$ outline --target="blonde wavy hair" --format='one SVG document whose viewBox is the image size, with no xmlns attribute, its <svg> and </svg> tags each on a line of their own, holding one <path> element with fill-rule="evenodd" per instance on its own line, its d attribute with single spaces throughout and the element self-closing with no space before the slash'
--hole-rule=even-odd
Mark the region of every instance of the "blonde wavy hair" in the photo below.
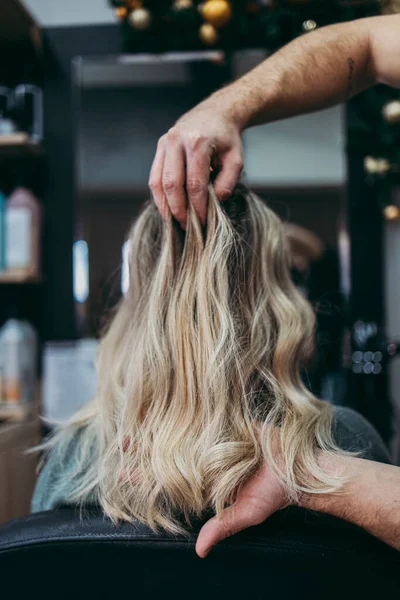
<svg viewBox="0 0 400 600">
<path fill-rule="evenodd" d="M 290 278 L 288 249 L 284 229 L 277 215 L 243 186 L 238 187 L 231 198 L 221 205 L 210 185 L 206 230 L 189 204 L 186 233 L 170 218 L 164 222 L 153 203 L 148 204 L 130 232 L 130 285 L 100 345 L 98 361 L 98 389 L 95 398 L 65 426 L 52 443 L 66 443 L 79 431 L 79 460 L 71 479 L 71 501 L 84 503 L 93 498 L 113 520 L 138 520 L 152 527 L 181 533 L 191 519 L 211 509 L 218 514 L 234 501 L 241 485 L 267 461 L 285 484 L 289 500 L 295 503 L 302 492 L 335 492 L 343 481 L 322 471 L 318 463 L 318 450 L 338 452 L 331 434 L 331 405 L 314 397 L 301 381 L 300 364 L 313 348 L 314 312 Z M 284 461 L 277 460 L 274 450 L 278 438 Z"/>
</svg>

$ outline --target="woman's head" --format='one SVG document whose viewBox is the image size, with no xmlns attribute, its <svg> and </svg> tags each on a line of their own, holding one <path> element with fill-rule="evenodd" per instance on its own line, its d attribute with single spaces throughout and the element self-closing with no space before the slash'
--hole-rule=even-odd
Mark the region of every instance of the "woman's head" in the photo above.
<svg viewBox="0 0 400 600">
<path fill-rule="evenodd" d="M 335 450 L 330 435 L 330 415 L 328 406 L 315 399 L 303 385 L 299 372 L 300 362 L 311 351 L 314 322 L 312 309 L 290 279 L 288 250 L 283 227 L 278 217 L 260 199 L 239 185 L 231 198 L 221 205 L 210 186 L 206 229 L 202 228 L 193 209 L 189 206 L 187 231 L 183 232 L 171 218 L 164 222 L 153 204 L 149 203 L 130 232 L 130 286 L 101 344 L 98 366 L 99 383 L 95 400 L 72 425 L 86 424 L 87 438 L 97 442 L 98 456 L 89 473 L 76 473 L 76 499 L 95 490 L 106 513 L 113 518 L 137 518 L 153 527 L 160 526 L 178 531 L 177 513 L 189 518 L 211 508 L 220 510 L 234 499 L 239 486 L 267 460 L 279 471 L 292 498 L 302 489 L 334 489 L 336 482 L 319 469 L 316 458 L 317 447 Z M 279 431 L 285 459 L 285 465 L 276 465 L 271 449 L 272 435 Z"/>
</svg>

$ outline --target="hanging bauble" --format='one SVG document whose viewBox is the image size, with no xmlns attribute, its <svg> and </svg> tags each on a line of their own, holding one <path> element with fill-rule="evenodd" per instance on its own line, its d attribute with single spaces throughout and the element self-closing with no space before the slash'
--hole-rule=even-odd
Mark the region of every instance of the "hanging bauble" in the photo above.
<svg viewBox="0 0 400 600">
<path fill-rule="evenodd" d="M 152 18 L 151 14 L 149 10 L 144 8 L 139 8 L 132 11 L 129 15 L 128 20 L 130 25 L 135 29 L 139 31 L 144 31 L 148 29 L 151 23 Z"/>
<path fill-rule="evenodd" d="M 394 205 L 386 205 L 383 211 L 386 220 L 391 221 L 396 221 L 400 220 L 400 209 L 398 206 Z"/>
<path fill-rule="evenodd" d="M 188 9 L 193 7 L 193 0 L 175 0 L 173 4 L 173 8 L 178 11 Z"/>
<path fill-rule="evenodd" d="M 202 42 L 207 45 L 210 46 L 214 45 L 218 40 L 219 37 L 216 28 L 212 24 L 208 23 L 204 23 L 200 28 L 199 36 Z"/>
<path fill-rule="evenodd" d="M 202 6 L 201 13 L 205 20 L 210 24 L 217 28 L 220 28 L 226 25 L 230 20 L 232 16 L 232 8 L 230 2 L 227 0 L 207 0 Z"/>
<path fill-rule="evenodd" d="M 115 9 L 115 14 L 118 19 L 123 20 L 127 17 L 128 13 L 128 9 L 126 7 L 122 6 Z"/>
<path fill-rule="evenodd" d="M 392 124 L 396 123 L 400 123 L 400 100 L 392 100 L 385 104 L 382 110 L 382 115 L 385 121 Z"/>
<path fill-rule="evenodd" d="M 366 156 L 364 160 L 364 167 L 366 172 L 370 174 L 376 174 L 383 175 L 389 172 L 390 168 L 390 163 L 387 159 L 383 158 L 375 158 L 370 156 Z"/>
<path fill-rule="evenodd" d="M 302 28 L 304 32 L 310 32 L 316 29 L 317 28 L 317 24 L 315 20 L 310 19 L 305 21 L 304 21 L 302 25 Z"/>
</svg>

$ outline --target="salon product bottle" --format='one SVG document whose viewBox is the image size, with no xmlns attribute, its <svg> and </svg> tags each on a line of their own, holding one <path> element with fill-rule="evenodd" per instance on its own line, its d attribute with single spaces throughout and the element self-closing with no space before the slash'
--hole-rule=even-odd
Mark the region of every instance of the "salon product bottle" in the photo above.
<svg viewBox="0 0 400 600">
<path fill-rule="evenodd" d="M 27 132 L 32 143 L 41 143 L 43 136 L 43 94 L 41 89 L 36 86 L 29 83 L 24 83 L 16 87 L 12 98 L 13 102 L 13 114 L 22 131 Z"/>
<path fill-rule="evenodd" d="M 5 221 L 6 201 L 6 197 L 0 189 L 0 272 L 4 270 L 5 266 Z"/>
<path fill-rule="evenodd" d="M 40 273 L 40 268 L 39 264 L 40 256 L 40 206 L 38 201 L 34 195 L 27 189 L 19 186 L 11 195 L 8 200 L 6 206 L 6 216 L 5 220 L 6 226 L 6 267 L 7 271 L 12 272 L 18 277 L 30 279 L 39 277 Z"/>
<path fill-rule="evenodd" d="M 10 117 L 10 110 L 12 102 L 13 93 L 11 89 L 0 85 L 0 136 L 5 136 L 10 135 L 16 132 L 17 128 L 14 122 Z"/>
<path fill-rule="evenodd" d="M 3 401 L 8 405 L 22 404 L 27 400 L 26 393 L 26 352 L 24 345 L 26 342 L 26 335 L 24 326 L 22 322 L 15 319 L 9 319 L 0 331 L 0 344 L 2 348 L 3 364 Z"/>
</svg>

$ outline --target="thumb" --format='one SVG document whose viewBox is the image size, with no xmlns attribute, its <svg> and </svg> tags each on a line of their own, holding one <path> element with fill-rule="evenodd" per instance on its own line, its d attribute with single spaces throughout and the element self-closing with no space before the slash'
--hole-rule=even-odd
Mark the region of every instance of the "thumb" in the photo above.
<svg viewBox="0 0 400 600">
<path fill-rule="evenodd" d="M 272 514 L 273 510 L 267 512 L 256 506 L 251 506 L 251 502 L 239 501 L 238 502 L 224 510 L 220 516 L 216 516 L 209 520 L 201 529 L 196 544 L 196 552 L 200 558 L 205 558 L 214 545 L 225 538 L 233 535 L 247 528 L 261 523 Z"/>
</svg>

